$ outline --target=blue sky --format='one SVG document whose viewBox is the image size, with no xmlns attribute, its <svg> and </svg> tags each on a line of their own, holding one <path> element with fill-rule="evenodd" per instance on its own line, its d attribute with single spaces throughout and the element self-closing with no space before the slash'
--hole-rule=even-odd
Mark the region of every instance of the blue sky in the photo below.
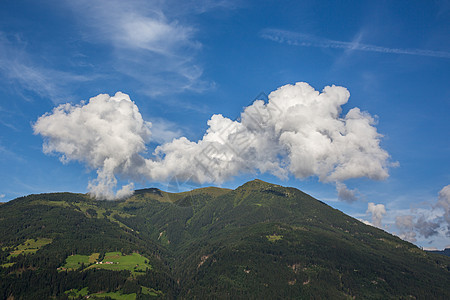
<svg viewBox="0 0 450 300">
<path fill-rule="evenodd" d="M 294 186 L 357 218 L 367 221 L 424 247 L 444 248 L 449 245 L 450 167 L 450 38 L 450 1 L 270 1 L 38 1 L 6 1 L 0 2 L 0 202 L 28 194 L 59 191 L 88 192 L 106 182 L 117 179 L 112 191 L 116 192 L 123 186 L 130 188 L 156 187 L 172 191 L 210 185 L 234 188 L 246 181 L 256 178 L 287 186 Z M 358 141 L 374 142 L 378 157 L 388 154 L 388 158 L 378 158 L 380 168 L 374 171 L 367 160 L 367 174 L 333 176 L 340 165 L 339 160 L 323 173 L 296 168 L 291 154 L 303 147 L 297 140 L 289 140 L 272 158 L 287 157 L 279 172 L 247 159 L 250 167 L 229 170 L 221 180 L 209 182 L 204 178 L 192 183 L 186 172 L 193 167 L 181 160 L 158 165 L 151 162 L 155 148 L 164 145 L 162 152 L 167 157 L 173 147 L 182 152 L 173 139 L 185 137 L 183 146 L 202 140 L 204 145 L 210 140 L 203 135 L 212 131 L 210 119 L 219 114 L 218 125 L 246 118 L 240 113 L 257 99 L 265 100 L 270 93 L 288 84 L 293 86 L 298 82 L 305 82 L 318 92 L 331 85 L 346 87 L 350 94 L 349 100 L 338 107 L 343 111 L 332 121 L 346 126 L 345 115 L 356 107 L 361 110 L 360 120 L 372 120 L 370 127 L 383 136 L 369 137 L 362 132 Z M 113 96 L 119 91 L 129 96 L 133 103 L 120 96 L 133 118 L 114 123 L 139 129 L 137 135 L 126 135 L 125 160 L 133 165 L 145 162 L 148 172 L 135 173 L 120 162 L 109 171 L 105 164 L 108 154 L 99 158 L 88 153 L 95 136 L 81 148 L 82 132 L 78 119 L 56 119 L 55 107 L 70 102 L 69 111 L 88 107 L 89 99 L 101 94 Z M 98 101 L 102 105 L 115 108 L 116 103 L 106 96 Z M 348 144 L 344 157 L 353 158 L 352 145 Z M 121 144 L 115 144 L 110 154 L 116 158 Z M 48 122 L 37 125 L 38 118 L 47 113 Z M 321 126 L 319 116 L 312 116 L 311 120 Z M 52 147 L 44 154 L 43 141 Z M 132 137 L 145 142 L 133 144 Z M 139 115 L 131 114 L 138 107 Z M 176 176 L 179 185 L 172 184 Z"/>
</svg>

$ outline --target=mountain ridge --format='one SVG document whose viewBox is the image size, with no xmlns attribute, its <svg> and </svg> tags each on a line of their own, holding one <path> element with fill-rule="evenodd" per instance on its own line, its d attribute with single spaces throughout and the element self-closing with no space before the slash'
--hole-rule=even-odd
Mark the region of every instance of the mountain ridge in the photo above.
<svg viewBox="0 0 450 300">
<path fill-rule="evenodd" d="M 331 298 L 335 299 L 362 298 L 446 298 L 450 295 L 446 288 L 450 282 L 450 259 L 442 255 L 428 254 L 415 246 L 377 228 L 366 225 L 295 188 L 285 187 L 254 179 L 233 190 L 210 187 L 179 193 L 169 193 L 154 188 L 139 190 L 127 199 L 115 201 L 97 201 L 84 194 L 59 193 L 31 195 L 13 200 L 0 207 L 0 225 L 4 230 L 0 234 L 1 249 L 0 256 L 1 296 L 28 299 L 54 297 L 66 299 L 69 290 L 86 291 L 90 297 L 103 297 L 100 293 L 105 291 L 117 298 L 122 293 L 139 300 L 153 297 L 172 299 L 199 298 Z M 93 262 L 120 252 L 117 261 L 131 259 L 133 253 L 139 253 L 151 268 L 137 272 L 125 269 L 118 271 L 103 269 Z M 49 274 L 45 286 L 51 286 L 42 290 L 32 288 L 29 284 L 43 281 L 42 274 Z M 72 271 L 60 270 L 78 260 L 80 268 Z"/>
</svg>

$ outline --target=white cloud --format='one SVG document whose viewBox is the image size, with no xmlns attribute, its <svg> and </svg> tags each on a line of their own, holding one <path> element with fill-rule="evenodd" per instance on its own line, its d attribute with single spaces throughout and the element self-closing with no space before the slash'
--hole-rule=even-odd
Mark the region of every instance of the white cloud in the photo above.
<svg viewBox="0 0 450 300">
<path fill-rule="evenodd" d="M 201 182 L 221 182 L 243 171 L 257 171 L 263 173 L 268 172 L 282 178 L 291 174 L 300 179 L 317 175 L 322 182 L 340 182 L 350 178 L 367 177 L 374 179 L 383 179 L 388 176 L 389 154 L 379 146 L 381 136 L 374 126 L 375 122 L 370 115 L 354 107 L 345 116 L 341 116 L 341 106 L 348 101 L 349 93 L 345 88 L 333 86 L 325 87 L 321 94 L 306 83 L 298 83 L 294 85 L 286 85 L 271 93 L 267 104 L 260 100 L 256 101 L 241 114 L 241 122 L 232 120 L 216 114 L 208 121 L 208 129 L 202 140 L 195 143 L 182 138 L 156 148 L 157 153 L 162 160 L 154 165 L 151 171 L 157 179 L 158 166 L 163 174 L 179 175 L 179 165 L 187 165 L 193 176 Z"/>
<path fill-rule="evenodd" d="M 411 215 L 404 215 L 402 216 L 396 216 L 395 222 L 396 226 L 400 229 L 399 237 L 410 242 L 416 242 L 416 234 L 413 230 L 414 226 L 414 217 Z"/>
<path fill-rule="evenodd" d="M 268 28 L 263 30 L 260 35 L 263 38 L 280 43 L 285 43 L 289 45 L 308 47 L 331 48 L 349 50 L 355 50 L 364 51 L 385 53 L 402 54 L 433 57 L 450 58 L 450 52 L 418 49 L 406 49 L 392 48 L 360 43 L 358 39 L 351 42 L 347 42 L 334 40 L 318 37 L 308 34 L 276 29 L 272 29 Z"/>
<path fill-rule="evenodd" d="M 423 247 L 422 249 L 425 251 L 436 251 L 439 250 L 435 247 Z"/>
<path fill-rule="evenodd" d="M 444 210 L 444 219 L 447 224 L 448 228 L 448 232 L 450 232 L 450 185 L 446 185 L 439 193 L 438 200 L 436 206 Z"/>
<path fill-rule="evenodd" d="M 359 218 L 358 219 L 359 221 L 367 225 L 374 226 L 372 223 L 366 220 Z"/>
<path fill-rule="evenodd" d="M 180 43 L 195 46 L 196 43 L 191 42 L 192 34 L 194 30 L 189 27 L 185 27 L 180 25 L 175 22 L 169 24 L 163 17 L 146 17 L 135 12 L 122 15 L 116 22 L 118 33 L 111 36 L 118 47 L 122 47 L 139 48 L 159 53 L 165 56 L 173 55 L 172 50 L 178 47 Z"/>
<path fill-rule="evenodd" d="M 398 228 L 410 230 L 413 228 L 414 228 L 414 220 L 412 215 L 406 215 L 402 216 L 397 216 L 396 219 L 396 225 Z"/>
<path fill-rule="evenodd" d="M 118 92 L 113 98 L 103 94 L 93 98 L 88 103 L 75 106 L 68 104 L 57 107 L 52 113 L 42 116 L 34 126 L 35 133 L 45 137 L 44 152 L 62 152 L 62 160 L 76 160 L 87 163 L 91 168 L 98 169 L 98 178 L 90 183 L 90 191 L 109 198 L 116 184 L 115 174 L 128 178 L 144 178 L 150 181 L 169 181 L 176 176 L 177 180 L 204 183 L 209 182 L 220 183 L 242 173 L 269 173 L 282 178 L 292 175 L 300 179 L 316 176 L 323 182 L 336 183 L 342 199 L 354 201 L 355 191 L 350 190 L 341 182 L 351 178 L 367 177 L 373 179 L 383 179 L 388 176 L 389 154 L 379 146 L 381 136 L 376 130 L 374 119 L 367 113 L 354 108 L 343 116 L 341 106 L 348 102 L 349 93 L 344 87 L 328 86 L 320 93 L 306 83 L 283 86 L 270 94 L 268 104 L 259 99 L 243 110 L 239 121 L 234 121 L 219 114 L 213 115 L 208 122 L 208 128 L 202 139 L 196 142 L 183 137 L 177 138 L 156 147 L 153 158 L 144 158 L 140 153 L 145 152 L 149 137 L 148 123 L 144 122 L 137 108 L 127 95 Z"/>
<path fill-rule="evenodd" d="M 170 21 L 163 10 L 163 5 L 157 1 L 143 1 L 135 0 L 125 1 L 111 0 L 107 1 L 101 0 L 84 1 L 66 2 L 83 21 L 83 25 L 89 28 L 91 32 L 86 34 L 86 38 L 93 42 L 97 42 L 101 41 L 110 43 L 119 48 L 140 49 L 158 53 L 164 56 L 171 56 L 175 54 L 174 51 L 181 46 L 198 47 L 199 43 L 192 40 L 195 30 L 193 27 L 180 23 L 176 20 Z"/>
<path fill-rule="evenodd" d="M 89 191 L 98 198 L 114 198 L 113 190 L 117 183 L 115 175 L 131 178 L 135 177 L 135 168 L 139 168 L 145 161 L 139 153 L 145 151 L 150 135 L 149 124 L 143 120 L 136 105 L 130 99 L 127 95 L 119 92 L 113 97 L 103 94 L 90 99 L 88 103 L 82 103 L 78 105 L 64 104 L 57 107 L 51 113 L 41 116 L 33 126 L 35 134 L 40 134 L 46 139 L 43 147 L 44 153 L 61 153 L 60 160 L 64 162 L 74 160 L 86 163 L 90 168 L 97 169 L 98 178 L 89 183 Z M 131 190 L 129 185 L 118 192 L 117 197 L 122 196 Z"/>
<path fill-rule="evenodd" d="M 106 45 L 102 56 L 94 56 L 84 53 L 84 47 L 76 50 L 79 57 L 89 57 L 90 73 L 95 69 L 97 75 L 86 75 L 86 69 L 77 69 L 77 73 L 73 73 L 75 69 L 55 69 L 52 65 L 58 58 L 33 48 L 33 43 L 29 44 L 18 35 L 8 37 L 0 31 L 0 75 L 2 79 L 10 81 L 12 86 L 19 85 L 18 91 L 25 99 L 30 98 L 24 90 L 30 91 L 57 104 L 71 100 L 71 92 L 81 83 L 85 83 L 95 78 L 108 78 L 110 69 L 133 79 L 139 86 L 139 92 L 152 96 L 188 91 L 201 92 L 214 87 L 214 82 L 203 79 L 203 69 L 197 57 L 202 45 L 196 38 L 197 28 L 193 25 L 187 23 L 182 14 L 179 20 L 167 14 L 176 10 L 176 6 L 168 7 L 160 1 L 149 1 L 133 0 L 127 1 L 81 0 L 63 2 L 68 8 L 59 12 L 67 16 L 69 30 L 74 27 L 71 21 L 79 22 L 74 31 L 67 31 L 67 35 L 74 35 L 78 43 L 86 42 L 94 44 Z M 69 65 L 74 64 L 74 52 L 63 55 Z M 190 15 L 190 10 L 184 10 L 183 15 Z M 65 63 L 58 63 L 58 66 L 65 66 Z"/>
<path fill-rule="evenodd" d="M 223 9 L 235 9 L 241 7 L 242 5 L 241 1 L 229 0 L 186 0 L 181 2 L 178 0 L 166 0 L 163 5 L 167 8 L 172 8 L 176 6 L 179 14 L 180 13 L 186 14 L 189 13 L 202 14 L 209 11 Z"/>
<path fill-rule="evenodd" d="M 415 243 L 417 241 L 416 236 L 417 236 L 416 232 L 410 231 L 406 232 L 403 232 L 399 234 L 399 237 L 404 240 L 408 241 L 412 243 Z"/>
<path fill-rule="evenodd" d="M 375 204 L 371 202 L 369 203 L 368 204 L 368 208 L 366 212 L 368 215 L 370 212 L 371 216 L 372 224 L 377 227 L 381 228 L 382 225 L 381 224 L 383 216 L 386 214 L 386 210 L 384 205 L 382 204 Z"/>
<path fill-rule="evenodd" d="M 438 230 L 440 226 L 436 221 L 436 219 L 428 218 L 423 214 L 419 214 L 418 216 L 412 215 L 405 215 L 397 216 L 395 224 L 400 231 L 398 236 L 410 242 L 416 242 L 417 234 L 427 238 L 434 236 L 438 234 Z"/>
<path fill-rule="evenodd" d="M 357 194 L 357 190 L 354 190 L 348 189 L 346 185 L 342 183 L 338 182 L 336 184 L 336 189 L 338 193 L 338 199 L 344 201 L 351 203 L 357 200 L 358 198 L 356 194 Z"/>
<path fill-rule="evenodd" d="M 440 226 L 438 223 L 434 222 L 434 220 L 427 220 L 423 215 L 418 218 L 418 219 L 414 226 L 420 234 L 426 238 L 428 238 L 438 233 L 437 230 Z"/>
<path fill-rule="evenodd" d="M 53 69 L 39 65 L 34 57 L 29 55 L 25 50 L 26 44 L 16 36 L 12 37 L 7 37 L 4 33 L 0 32 L 0 74 L 7 80 L 19 85 L 23 88 L 51 101 L 56 104 L 67 101 L 70 87 L 76 83 L 89 81 L 90 77 L 82 75 L 78 75 Z"/>
<path fill-rule="evenodd" d="M 173 6 L 167 9 L 163 3 L 158 1 L 144 1 L 136 0 L 124 1 L 112 0 L 108 1 L 100 0 L 82 1 L 66 1 L 67 5 L 72 9 L 83 30 L 82 36 L 89 42 L 110 45 L 113 58 L 110 62 L 117 71 L 130 77 L 141 83 L 142 91 L 151 96 L 174 93 L 189 90 L 199 92 L 203 91 L 213 86 L 213 84 L 202 79 L 203 69 L 195 59 L 202 44 L 195 39 L 197 29 L 193 26 L 169 16 L 166 11 L 175 11 L 178 6 Z"/>
<path fill-rule="evenodd" d="M 401 215 L 396 217 L 396 226 L 399 230 L 399 236 L 402 238 L 412 242 L 416 242 L 416 237 L 420 235 L 426 238 L 438 235 L 442 232 L 448 237 L 450 237 L 450 185 L 447 185 L 439 191 L 438 199 L 435 205 L 433 205 L 426 209 L 414 210 L 410 210 L 410 214 L 406 215 Z"/>
<path fill-rule="evenodd" d="M 175 127 L 178 126 L 174 123 L 160 118 L 152 118 L 151 126 L 152 138 L 152 142 L 159 144 L 163 144 L 169 142 L 170 142 L 174 139 L 182 136 L 182 131 L 178 128 Z"/>
</svg>

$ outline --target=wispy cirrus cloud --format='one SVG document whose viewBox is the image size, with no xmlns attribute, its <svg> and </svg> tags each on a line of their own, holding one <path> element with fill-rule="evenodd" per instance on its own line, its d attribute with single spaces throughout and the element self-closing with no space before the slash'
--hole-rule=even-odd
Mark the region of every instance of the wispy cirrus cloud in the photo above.
<svg viewBox="0 0 450 300">
<path fill-rule="evenodd" d="M 36 57 L 28 53 L 26 43 L 17 36 L 8 36 L 0 31 L 0 76 L 16 85 L 19 85 L 23 89 L 33 92 L 43 98 L 49 99 L 55 104 L 67 101 L 70 96 L 70 86 L 76 83 L 85 82 L 93 78 L 89 76 L 81 75 L 45 67 L 38 63 Z"/>
<path fill-rule="evenodd" d="M 450 52 L 419 49 L 406 49 L 385 47 L 361 43 L 357 39 L 351 42 L 333 40 L 302 33 L 284 30 L 267 28 L 260 32 L 260 36 L 265 39 L 271 40 L 276 42 L 295 46 L 308 47 L 329 48 L 349 50 L 353 50 L 384 53 L 399 54 L 446 58 L 450 58 Z"/>
<path fill-rule="evenodd" d="M 142 1 L 138 0 L 126 1 L 111 1 L 96 0 L 92 1 L 67 1 L 67 6 L 71 8 L 82 28 L 82 35 L 85 41 L 96 44 L 109 45 L 112 58 L 109 62 L 115 70 L 134 79 L 141 84 L 143 92 L 151 96 L 187 91 L 201 92 L 208 89 L 215 84 L 203 79 L 203 69 L 196 57 L 203 44 L 196 40 L 195 35 L 198 31 L 196 27 L 182 20 L 168 15 L 165 5 L 159 1 Z M 176 6 L 172 6 L 170 10 L 177 10 Z"/>
<path fill-rule="evenodd" d="M 85 88 L 95 82 L 97 86 L 105 85 L 105 81 L 119 81 L 130 80 L 136 85 L 135 90 L 151 97 L 178 93 L 186 91 L 201 92 L 215 87 L 213 82 L 204 78 L 202 65 L 198 57 L 202 45 L 196 37 L 200 29 L 187 21 L 189 15 L 219 8 L 227 8 L 226 4 L 215 4 L 209 1 L 203 1 L 193 8 L 186 5 L 181 9 L 159 1 L 147 1 L 135 0 L 125 1 L 82 0 L 61 2 L 61 14 L 67 15 L 67 26 L 63 29 L 65 34 L 71 37 L 71 46 L 67 49 L 65 44 L 56 42 L 50 32 L 42 32 L 40 42 L 51 41 L 55 42 L 52 54 L 37 47 L 33 36 L 18 32 L 12 35 L 0 32 L 0 76 L 28 101 L 32 98 L 28 92 L 50 100 L 55 104 L 70 101 L 75 89 L 81 87 Z M 57 57 L 51 55 L 62 51 L 65 53 Z"/>
<path fill-rule="evenodd" d="M 72 9 L 77 17 L 79 17 L 85 29 L 89 29 L 89 31 L 83 31 L 82 35 L 91 42 L 107 42 L 118 48 L 141 49 L 160 54 L 164 56 L 172 56 L 178 47 L 197 47 L 201 44 L 193 40 L 194 27 L 182 23 L 176 20 L 170 20 L 166 15 L 162 9 L 162 5 L 157 1 L 141 1 L 137 0 L 125 1 L 106 1 L 102 0 L 84 1 L 67 1 L 67 5 Z"/>
<path fill-rule="evenodd" d="M 13 160 L 21 162 L 23 162 L 25 161 L 23 157 L 13 151 L 10 150 L 6 148 L 2 145 L 0 143 L 0 161 Z"/>
</svg>

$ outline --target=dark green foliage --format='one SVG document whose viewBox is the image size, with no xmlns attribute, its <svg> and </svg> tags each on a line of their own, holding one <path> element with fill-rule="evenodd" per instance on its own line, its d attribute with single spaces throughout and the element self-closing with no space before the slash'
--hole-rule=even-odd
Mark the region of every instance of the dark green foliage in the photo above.
<svg viewBox="0 0 450 300">
<path fill-rule="evenodd" d="M 169 194 L 156 189 L 141 190 L 125 201 L 95 201 L 86 196 L 66 193 L 34 195 L 17 199 L 0 206 L 1 245 L 0 264 L 13 264 L 0 268 L 0 299 L 13 295 L 17 299 L 45 299 L 51 297 L 65 299 L 67 290 L 88 288 L 90 295 L 101 291 L 127 294 L 136 293 L 136 299 L 149 299 L 155 295 L 166 299 L 219 298 L 244 299 L 347 299 L 352 297 L 374 299 L 405 298 L 428 299 L 450 299 L 450 257 L 423 252 L 415 246 L 376 228 L 364 224 L 293 188 L 286 188 L 255 180 L 232 191 L 216 189 L 200 189 L 189 193 Z M 84 269 L 68 272 L 56 271 L 70 254 L 88 255 L 98 251 L 101 262 L 106 252 L 117 251 L 127 254 L 137 251 L 148 259 L 152 269 L 136 276 L 127 271 Z M 50 237 L 53 241 L 32 254 L 8 258 L 11 249 L 29 239 Z M 143 289 L 159 291 L 153 295 L 142 293 Z"/>
</svg>

